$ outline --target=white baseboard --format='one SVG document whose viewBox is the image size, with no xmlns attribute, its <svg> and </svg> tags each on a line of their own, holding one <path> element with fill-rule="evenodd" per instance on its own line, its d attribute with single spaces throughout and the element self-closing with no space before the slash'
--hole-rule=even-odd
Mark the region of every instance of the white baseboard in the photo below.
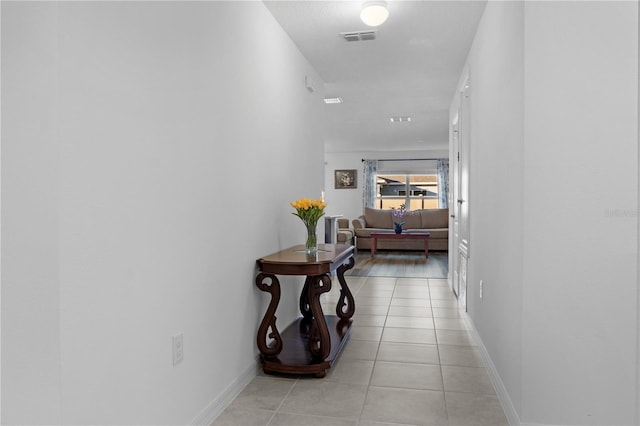
<svg viewBox="0 0 640 426">
<path fill-rule="evenodd" d="M 210 425 L 224 410 L 243 389 L 256 377 L 261 365 L 259 358 L 251 365 L 238 377 L 219 395 L 211 402 L 207 406 L 203 411 L 192 420 L 190 424 L 195 425 Z"/>
<path fill-rule="evenodd" d="M 505 387 L 489 354 L 481 338 L 476 329 L 471 317 L 467 313 L 462 312 L 469 327 L 469 330 L 479 350 L 491 381 L 495 389 L 498 399 L 501 404 L 510 426 L 525 426 L 521 421 Z"/>
</svg>

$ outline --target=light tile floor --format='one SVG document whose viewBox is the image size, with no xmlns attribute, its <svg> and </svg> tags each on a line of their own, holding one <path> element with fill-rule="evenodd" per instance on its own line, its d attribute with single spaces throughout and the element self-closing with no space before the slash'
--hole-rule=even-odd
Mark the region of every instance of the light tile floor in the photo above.
<svg viewBox="0 0 640 426">
<path fill-rule="evenodd" d="M 457 307 L 456 300 L 444 279 L 433 279 L 350 276 L 347 280 L 356 300 L 356 313 L 350 339 L 339 358 L 324 378 L 301 377 L 291 378 L 260 374 L 246 387 L 214 422 L 213 426 L 284 426 L 374 426 L 394 425 L 499 426 L 508 424 L 477 348 Z M 323 296 L 323 309 L 328 313 L 334 311 L 340 287 L 335 284 L 331 292 Z"/>
</svg>

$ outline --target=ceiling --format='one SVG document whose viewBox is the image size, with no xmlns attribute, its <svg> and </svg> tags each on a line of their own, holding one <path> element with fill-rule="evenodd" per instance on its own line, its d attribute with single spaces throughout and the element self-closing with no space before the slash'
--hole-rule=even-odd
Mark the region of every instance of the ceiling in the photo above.
<svg viewBox="0 0 640 426">
<path fill-rule="evenodd" d="M 363 1 L 357 0 L 329 1 L 290 0 L 282 1 L 263 0 L 266 6 L 324 81 L 324 96 L 340 96 L 343 100 L 343 104 L 325 105 L 327 124 L 326 152 L 379 151 L 403 151 L 448 149 L 448 114 L 451 102 L 486 1 L 468 1 L 394 0 L 388 1 L 389 19 L 379 27 L 368 27 L 358 18 Z M 376 30 L 376 40 L 346 42 L 339 33 Z M 391 123 L 392 116 L 410 116 L 411 122 Z"/>
</svg>

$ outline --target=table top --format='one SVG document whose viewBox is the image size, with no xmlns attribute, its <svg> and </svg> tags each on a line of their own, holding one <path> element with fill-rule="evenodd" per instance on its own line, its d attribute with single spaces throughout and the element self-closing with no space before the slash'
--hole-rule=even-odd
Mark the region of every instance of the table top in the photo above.
<svg viewBox="0 0 640 426">
<path fill-rule="evenodd" d="M 398 238 L 415 236 L 416 237 L 426 237 L 430 236 L 430 232 L 408 232 L 404 231 L 398 234 L 393 231 L 386 232 L 385 230 L 380 232 L 372 232 L 370 235 L 373 237 L 377 237 L 381 236 L 388 237 L 396 237 Z"/>
<path fill-rule="evenodd" d="M 261 272 L 282 275 L 321 275 L 331 272 L 346 262 L 349 258 L 353 256 L 354 246 L 342 244 L 318 244 L 318 252 L 314 255 L 306 255 L 304 245 L 298 245 L 257 259 L 258 268 Z"/>
</svg>

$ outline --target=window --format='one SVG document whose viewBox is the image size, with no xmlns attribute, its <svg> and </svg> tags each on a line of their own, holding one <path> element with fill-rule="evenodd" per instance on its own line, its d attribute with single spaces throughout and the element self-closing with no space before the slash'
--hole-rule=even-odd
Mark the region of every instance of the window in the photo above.
<svg viewBox="0 0 640 426">
<path fill-rule="evenodd" d="M 378 174 L 376 177 L 376 207 L 382 209 L 399 208 L 401 204 L 405 204 L 407 210 L 411 211 L 421 209 L 438 208 L 438 187 L 436 175 L 414 174 L 401 175 L 397 174 Z"/>
</svg>

